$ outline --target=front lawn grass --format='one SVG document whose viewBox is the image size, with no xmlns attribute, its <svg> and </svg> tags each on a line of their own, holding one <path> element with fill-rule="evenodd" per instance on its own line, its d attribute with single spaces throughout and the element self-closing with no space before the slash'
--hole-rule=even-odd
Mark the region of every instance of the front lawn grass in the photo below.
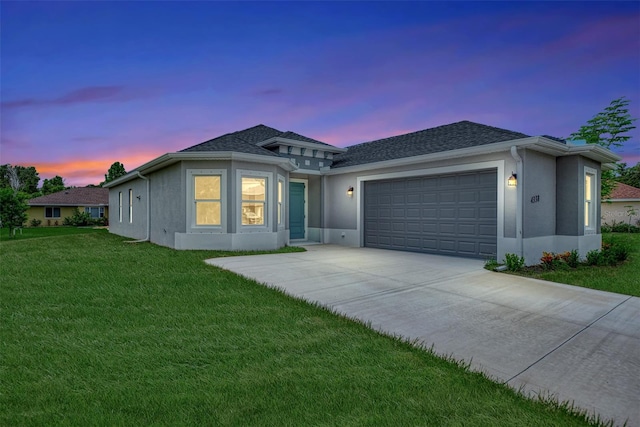
<svg viewBox="0 0 640 427">
<path fill-rule="evenodd" d="M 629 259 L 617 266 L 589 266 L 581 265 L 574 269 L 547 271 L 525 270 L 521 273 L 527 276 L 555 282 L 568 284 L 634 296 L 640 296 L 640 233 L 605 233 L 603 237 L 603 242 L 626 246 L 629 250 Z"/>
<path fill-rule="evenodd" d="M 101 232 L 36 239 L 3 240 L 0 244 L 2 263 L 0 279 L 0 425 L 215 425 L 268 426 L 283 425 L 398 426 L 402 425 L 555 426 L 589 425 L 588 420 L 557 405 L 525 399 L 514 391 L 398 339 L 380 335 L 369 328 L 226 271 L 205 264 L 202 259 L 229 254 L 207 251 L 177 251 L 147 243 L 127 244 L 121 237 Z"/>
</svg>

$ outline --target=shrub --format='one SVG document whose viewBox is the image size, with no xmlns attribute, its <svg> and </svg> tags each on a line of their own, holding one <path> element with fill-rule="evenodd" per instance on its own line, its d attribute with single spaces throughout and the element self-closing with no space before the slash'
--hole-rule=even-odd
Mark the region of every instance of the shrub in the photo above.
<svg viewBox="0 0 640 427">
<path fill-rule="evenodd" d="M 491 259 L 486 259 L 484 264 L 484 268 L 488 270 L 492 271 L 497 267 L 500 265 L 495 258 L 489 258 Z"/>
<path fill-rule="evenodd" d="M 577 250 L 573 248 L 573 250 L 569 252 L 569 256 L 565 260 L 568 266 L 572 268 L 577 268 L 579 264 L 580 260 L 579 254 Z"/>
<path fill-rule="evenodd" d="M 38 219 L 34 218 L 30 221 L 30 226 L 33 227 L 37 227 L 41 225 L 42 221 Z"/>
<path fill-rule="evenodd" d="M 601 253 L 600 251 L 596 249 L 597 250 L 592 250 L 587 253 L 586 258 L 586 264 L 591 266 L 600 264 Z"/>
<path fill-rule="evenodd" d="M 601 250 L 592 250 L 587 253 L 586 263 L 587 265 L 614 266 L 628 259 L 629 253 L 630 252 L 629 248 L 623 245 L 603 242 Z"/>
<path fill-rule="evenodd" d="M 505 263 L 509 271 L 517 271 L 521 270 L 524 266 L 524 261 L 525 263 L 524 257 L 521 257 L 515 254 L 512 254 L 508 253 L 506 254 L 505 255 Z"/>
<path fill-rule="evenodd" d="M 578 252 L 575 248 L 574 250 L 556 254 L 552 252 L 543 252 L 543 255 L 540 260 L 542 267 L 546 270 L 553 270 L 558 269 L 565 270 L 569 268 L 577 268 L 580 260 Z"/>
<path fill-rule="evenodd" d="M 94 222 L 89 213 L 84 212 L 80 212 L 78 208 L 74 208 L 74 212 L 72 216 L 64 218 L 63 225 L 68 226 L 84 226 L 93 225 Z"/>
</svg>

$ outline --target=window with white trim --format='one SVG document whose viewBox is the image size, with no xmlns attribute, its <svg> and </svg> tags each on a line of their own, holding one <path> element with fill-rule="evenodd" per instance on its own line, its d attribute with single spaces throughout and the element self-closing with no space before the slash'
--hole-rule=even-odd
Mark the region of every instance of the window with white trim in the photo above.
<svg viewBox="0 0 640 427">
<path fill-rule="evenodd" d="M 236 175 L 238 192 L 237 199 L 237 205 L 238 212 L 237 216 L 240 232 L 264 231 L 268 230 L 272 223 L 272 209 L 276 208 L 272 204 L 275 197 L 276 186 L 273 183 L 273 174 L 268 172 L 263 172 L 247 170 L 237 170 Z"/>
<path fill-rule="evenodd" d="M 241 197 L 242 225 L 266 225 L 267 183 L 267 178 L 263 177 L 242 176 L 241 181 Z"/>
<path fill-rule="evenodd" d="M 596 231 L 596 220 L 597 198 L 597 170 L 585 167 L 584 178 L 584 228 L 585 234 L 594 234 Z"/>
<path fill-rule="evenodd" d="M 89 214 L 92 218 L 103 218 L 104 216 L 104 207 L 85 207 L 85 213 Z"/>
<path fill-rule="evenodd" d="M 122 222 L 123 220 L 123 196 L 121 190 L 118 194 L 118 218 L 119 222 Z"/>
<path fill-rule="evenodd" d="M 45 207 L 45 218 L 60 218 L 61 216 L 61 208 L 59 207 Z"/>
<path fill-rule="evenodd" d="M 280 227 L 284 225 L 284 195 L 285 182 L 282 176 L 278 175 L 277 194 L 277 223 Z"/>
<path fill-rule="evenodd" d="M 187 171 L 189 189 L 187 204 L 188 229 L 192 232 L 223 232 L 225 225 L 226 211 L 225 204 L 226 182 L 226 170 L 199 169 L 191 169 Z"/>
<path fill-rule="evenodd" d="M 222 205 L 221 194 L 221 177 L 218 175 L 197 175 L 193 177 L 194 181 L 194 193 L 195 219 L 194 224 L 197 226 L 221 226 Z"/>
<path fill-rule="evenodd" d="M 129 223 L 133 223 L 133 190 L 131 189 L 129 189 Z"/>
</svg>

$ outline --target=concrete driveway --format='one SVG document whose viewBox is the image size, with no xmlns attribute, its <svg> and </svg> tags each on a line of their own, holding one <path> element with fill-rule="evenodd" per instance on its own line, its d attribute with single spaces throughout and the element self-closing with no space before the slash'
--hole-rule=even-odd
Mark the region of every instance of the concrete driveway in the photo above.
<svg viewBox="0 0 640 427">
<path fill-rule="evenodd" d="M 439 353 L 470 362 L 473 369 L 485 372 L 494 379 L 530 394 L 552 395 L 561 401 L 572 401 L 577 406 L 606 419 L 615 419 L 617 425 L 640 426 L 640 298 L 495 273 L 483 270 L 483 261 L 367 248 L 349 248 L 331 245 L 306 246 L 308 252 L 210 259 L 207 263 L 227 269 L 310 301 L 318 302 L 350 317 L 367 322 L 380 331 L 422 341 Z"/>
</svg>

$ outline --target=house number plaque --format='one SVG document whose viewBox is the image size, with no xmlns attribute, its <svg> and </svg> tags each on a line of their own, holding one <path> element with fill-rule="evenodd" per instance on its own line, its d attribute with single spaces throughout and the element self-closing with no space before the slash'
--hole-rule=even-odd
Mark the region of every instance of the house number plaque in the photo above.
<svg viewBox="0 0 640 427">
<path fill-rule="evenodd" d="M 535 203 L 539 202 L 540 198 L 540 196 L 538 195 L 534 195 L 536 196 L 531 197 L 531 203 Z"/>
</svg>

